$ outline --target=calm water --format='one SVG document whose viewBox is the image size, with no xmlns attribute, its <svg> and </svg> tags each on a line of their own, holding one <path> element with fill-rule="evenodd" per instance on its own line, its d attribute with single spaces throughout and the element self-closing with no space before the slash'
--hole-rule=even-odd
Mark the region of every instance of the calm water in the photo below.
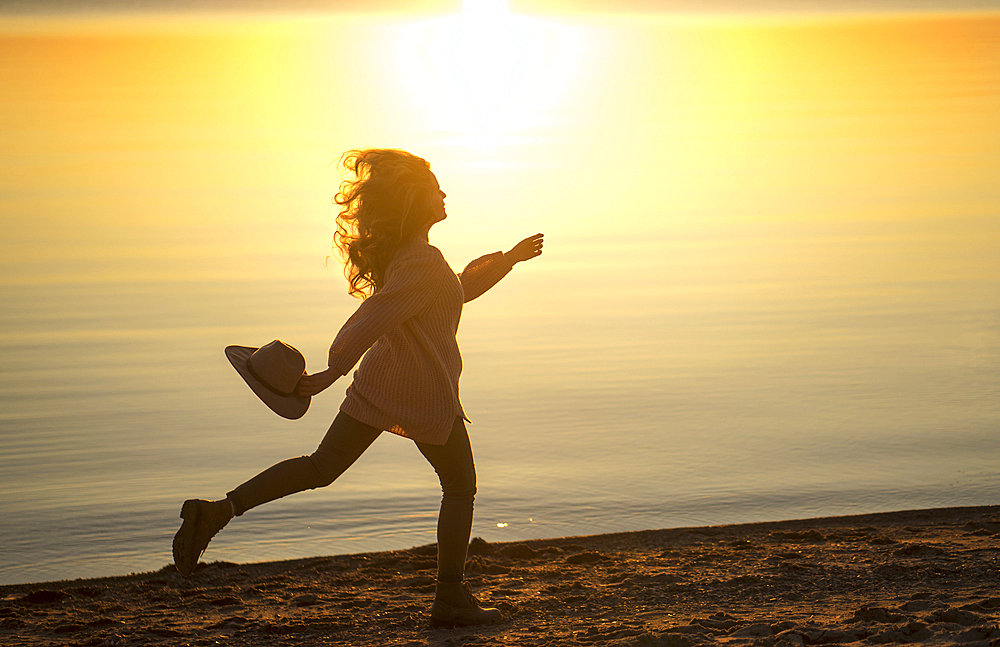
<svg viewBox="0 0 1000 647">
<path fill-rule="evenodd" d="M 462 386 L 481 482 L 474 533 L 490 541 L 942 506 L 996 504 L 1000 494 L 1000 17 L 986 15 L 775 18 L 508 17 L 506 30 L 477 34 L 476 20 L 350 17 L 271 19 L 204 18 L 1 21 L 0 280 L 0 584 L 155 570 L 168 563 L 180 503 L 188 497 L 216 497 L 277 460 L 313 451 L 337 409 L 347 380 L 333 385 L 299 422 L 281 421 L 257 401 L 225 360 L 223 346 L 283 339 L 302 350 L 313 368 L 323 365 L 328 344 L 355 305 L 336 266 L 325 267 L 337 179 L 328 163 L 353 145 L 396 145 L 429 157 L 447 193 L 450 218 L 431 233 L 455 268 L 539 230 L 547 233 L 546 252 L 465 308 L 460 336 L 466 366 Z M 206 559 L 244 562 L 414 546 L 432 542 L 439 496 L 435 475 L 410 442 L 387 434 L 334 486 L 269 504 L 237 520 L 214 541 Z M 371 38 L 401 45 L 362 61 L 355 46 Z M 465 52 L 475 68 L 448 69 L 440 43 Z M 490 58 L 474 46 L 482 40 L 495 52 L 517 42 L 520 54 Z"/>
</svg>

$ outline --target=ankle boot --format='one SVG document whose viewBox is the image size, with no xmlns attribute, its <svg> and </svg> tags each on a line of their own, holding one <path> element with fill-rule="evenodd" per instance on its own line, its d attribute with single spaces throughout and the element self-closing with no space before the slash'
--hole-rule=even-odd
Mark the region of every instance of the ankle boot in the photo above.
<svg viewBox="0 0 1000 647">
<path fill-rule="evenodd" d="M 496 622 L 502 618 L 501 612 L 495 608 L 484 608 L 480 606 L 467 583 L 463 582 L 447 583 L 438 581 L 435 599 L 431 611 L 431 626 L 469 626 Z"/>
<path fill-rule="evenodd" d="M 185 520 L 173 539 L 173 554 L 176 568 L 183 576 L 188 577 L 193 573 L 201 556 L 214 536 L 227 525 L 232 517 L 232 509 L 228 500 L 215 501 L 197 500 L 188 500 L 183 504 L 180 517 Z"/>
</svg>

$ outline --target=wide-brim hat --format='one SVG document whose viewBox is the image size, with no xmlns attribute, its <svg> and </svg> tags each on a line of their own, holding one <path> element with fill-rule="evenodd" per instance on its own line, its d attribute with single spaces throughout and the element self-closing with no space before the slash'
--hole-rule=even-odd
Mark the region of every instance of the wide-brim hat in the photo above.
<svg viewBox="0 0 1000 647">
<path fill-rule="evenodd" d="M 278 340 L 275 340 L 259 348 L 234 345 L 225 348 L 226 356 L 240 375 L 252 390 L 269 408 L 282 417 L 293 420 L 300 418 L 306 413 L 312 398 L 297 395 L 298 382 L 305 373 L 305 359 L 298 350 Z"/>
</svg>

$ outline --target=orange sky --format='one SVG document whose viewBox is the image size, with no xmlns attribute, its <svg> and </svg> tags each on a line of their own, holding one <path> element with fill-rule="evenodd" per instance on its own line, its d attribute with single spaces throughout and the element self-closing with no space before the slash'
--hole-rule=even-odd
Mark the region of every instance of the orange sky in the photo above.
<svg viewBox="0 0 1000 647">
<path fill-rule="evenodd" d="M 283 228 L 267 240 L 291 251 L 326 247 L 337 178 L 329 164 L 350 147 L 396 145 L 428 156 L 449 194 L 449 212 L 477 214 L 442 227 L 443 242 L 523 228 L 577 236 L 600 229 L 623 213 L 650 236 L 704 213 L 719 221 L 938 216 L 954 210 L 978 214 L 997 209 L 996 177 L 1000 142 L 1000 14 L 989 15 L 741 19 L 627 15 L 557 21 L 518 17 L 512 22 L 514 59 L 485 61 L 494 74 L 508 75 L 495 112 L 475 114 L 501 94 L 485 83 L 480 103 L 461 104 L 469 71 L 443 64 L 468 58 L 454 18 L 230 18 L 210 17 L 58 19 L 51 30 L 15 28 L 0 36 L 0 115 L 6 147 L 0 157 L 4 226 L 15 256 L 39 257 L 33 241 L 62 235 L 61 254 L 89 236 L 118 236 L 97 226 L 159 227 L 190 225 L 216 228 L 203 244 L 250 243 L 228 229 L 235 223 L 278 224 Z"/>
</svg>

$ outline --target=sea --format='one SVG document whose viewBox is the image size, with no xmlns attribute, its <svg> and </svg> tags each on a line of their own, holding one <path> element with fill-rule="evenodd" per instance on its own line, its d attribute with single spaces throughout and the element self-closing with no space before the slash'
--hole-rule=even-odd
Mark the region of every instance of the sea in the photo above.
<svg viewBox="0 0 1000 647">
<path fill-rule="evenodd" d="M 313 452 L 338 410 L 349 376 L 318 396 L 300 421 L 280 419 L 257 400 L 226 360 L 223 347 L 283 340 L 304 352 L 310 372 L 324 368 L 328 345 L 354 308 L 332 239 L 341 153 L 369 146 L 404 148 L 429 159 L 445 192 L 448 215 L 429 235 L 457 272 L 473 259 L 543 231 L 545 250 L 465 307 L 458 336 L 465 364 L 461 386 L 480 482 L 473 534 L 490 542 L 926 508 L 1000 503 L 1000 12 L 938 10 L 669 13 L 517 13 L 501 4 L 469 2 L 461 12 L 365 14 L 192 12 L 0 13 L 0 515 L 0 585 L 156 571 L 169 564 L 182 501 L 218 497 L 277 461 Z M 409 440 L 386 433 L 332 486 L 290 496 L 247 512 L 217 536 L 202 559 L 242 563 L 404 548 L 433 543 L 440 490 L 434 471 Z"/>
</svg>

